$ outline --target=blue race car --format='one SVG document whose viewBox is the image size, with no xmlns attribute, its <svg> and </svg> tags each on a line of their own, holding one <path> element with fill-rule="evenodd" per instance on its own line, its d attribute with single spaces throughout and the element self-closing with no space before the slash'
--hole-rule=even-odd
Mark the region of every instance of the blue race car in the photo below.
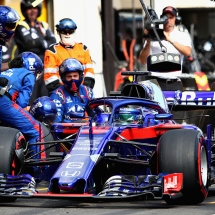
<svg viewBox="0 0 215 215">
<path fill-rule="evenodd" d="M 214 92 L 195 92 L 195 97 L 185 96 L 186 92 L 163 92 L 153 79 L 152 81 L 135 82 L 125 85 L 121 92 L 115 93 L 111 96 L 92 100 L 89 105 L 95 113 L 95 117 L 83 122 L 75 123 L 54 123 L 51 128 L 51 138 L 44 143 L 34 143 L 47 146 L 41 152 L 52 149 L 47 158 L 37 159 L 26 157 L 27 146 L 24 136 L 17 130 L 6 127 L 0 127 L 0 173 L 0 200 L 5 201 L 13 201 L 17 198 L 27 197 L 38 198 L 68 198 L 80 201 L 114 201 L 137 200 L 148 198 L 163 199 L 170 204 L 199 204 L 207 197 L 209 187 L 214 181 L 212 168 L 214 164 L 213 160 L 212 129 L 209 124 L 206 135 L 196 125 L 180 124 L 176 123 L 170 110 L 187 108 L 194 109 L 205 109 L 213 107 Z M 35 182 L 35 178 L 28 174 L 27 170 L 29 166 L 45 166 L 39 180 L 49 180 L 47 192 L 37 190 L 40 181 Z M 144 72 L 128 72 L 127 74 L 136 76 L 144 74 Z M 208 102 L 211 97 L 210 106 Z"/>
<path fill-rule="evenodd" d="M 44 143 L 38 142 L 34 144 L 44 146 L 40 153 L 48 152 L 47 158 L 37 159 L 27 156 L 28 146 L 23 135 L 18 130 L 7 127 L 0 127 L 0 185 L 0 201 L 14 201 L 18 198 L 65 198 L 80 201 L 126 201 L 146 199 L 150 198 L 157 199 L 163 199 L 170 204 L 197 204 L 203 202 L 208 193 L 209 186 L 214 183 L 214 160 L 215 154 L 212 136 L 212 126 L 208 125 L 205 133 L 198 127 L 194 125 L 176 123 L 173 118 L 172 111 L 197 110 L 214 109 L 215 92 L 191 92 L 169 91 L 163 92 L 155 80 L 137 82 L 137 76 L 144 75 L 149 72 L 129 72 L 122 75 L 133 75 L 134 81 L 124 86 L 120 92 L 112 93 L 112 96 L 94 99 L 88 104 L 96 115 L 85 122 L 69 123 L 59 123 L 53 124 L 50 130 L 45 127 L 47 136 Z M 181 69 L 180 56 L 168 52 L 161 42 L 161 52 L 153 56 L 149 56 L 147 61 L 148 71 L 175 71 Z M 33 177 L 28 173 L 28 167 L 42 166 L 42 173 Z M 40 191 L 36 188 L 41 180 L 48 180 L 48 186 L 47 191 Z M 160 40 L 154 24 L 149 16 L 151 31 Z M 146 15 L 150 16 L 142 0 L 140 0 Z M 161 25 L 166 20 L 161 20 Z M 159 24 L 157 19 L 155 24 Z"/>
</svg>

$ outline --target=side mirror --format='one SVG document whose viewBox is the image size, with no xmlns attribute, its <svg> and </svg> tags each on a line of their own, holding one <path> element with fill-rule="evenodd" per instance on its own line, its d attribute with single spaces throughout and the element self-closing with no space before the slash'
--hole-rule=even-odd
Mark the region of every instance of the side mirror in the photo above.
<svg viewBox="0 0 215 215">
<path fill-rule="evenodd" d="M 157 120 L 172 120 L 173 118 L 173 114 L 156 114 L 154 119 Z"/>
</svg>

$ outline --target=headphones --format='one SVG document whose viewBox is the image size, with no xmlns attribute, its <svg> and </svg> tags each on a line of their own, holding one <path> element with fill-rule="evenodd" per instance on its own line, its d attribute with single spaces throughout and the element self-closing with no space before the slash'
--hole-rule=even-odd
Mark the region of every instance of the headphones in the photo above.
<svg viewBox="0 0 215 215">
<path fill-rule="evenodd" d="M 182 18 L 183 17 L 179 16 L 178 10 L 175 8 L 171 6 L 168 6 L 164 8 L 162 13 L 163 14 L 159 17 L 162 18 L 166 15 L 164 14 L 163 13 L 167 8 L 171 8 L 169 9 L 173 11 L 174 14 L 175 12 L 176 22 L 175 20 L 175 25 L 177 25 L 181 24 L 182 20 Z"/>
</svg>

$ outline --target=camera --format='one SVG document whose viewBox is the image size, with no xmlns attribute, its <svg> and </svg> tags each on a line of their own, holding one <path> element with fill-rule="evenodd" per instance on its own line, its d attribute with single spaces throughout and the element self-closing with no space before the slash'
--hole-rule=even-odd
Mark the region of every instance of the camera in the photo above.
<svg viewBox="0 0 215 215">
<path fill-rule="evenodd" d="M 144 21 L 144 27 L 149 31 L 148 35 L 143 35 L 144 39 L 145 38 L 149 37 L 151 41 L 156 41 L 158 40 L 155 34 L 154 30 L 155 30 L 160 38 L 160 40 L 164 40 L 165 38 L 164 34 L 163 33 L 163 29 L 159 28 L 159 25 L 162 24 L 164 25 L 165 24 L 168 22 L 168 17 L 164 15 L 159 19 L 154 9 L 147 9 L 148 13 L 149 14 L 146 14 Z M 148 15 L 150 15 L 151 20 L 149 20 Z"/>
</svg>

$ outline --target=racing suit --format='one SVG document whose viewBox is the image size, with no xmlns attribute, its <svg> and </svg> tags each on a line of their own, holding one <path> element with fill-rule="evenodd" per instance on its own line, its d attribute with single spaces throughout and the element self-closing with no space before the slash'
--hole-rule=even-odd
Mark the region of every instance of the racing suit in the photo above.
<svg viewBox="0 0 215 215">
<path fill-rule="evenodd" d="M 77 43 L 72 47 L 65 46 L 61 43 L 57 43 L 52 45 L 46 50 L 44 60 L 44 78 L 45 84 L 50 93 L 58 87 L 62 85 L 62 82 L 60 78 L 59 71 L 59 67 L 64 60 L 68 58 L 74 58 L 81 62 L 83 64 L 84 68 L 84 82 L 83 84 L 92 88 L 94 87 L 95 80 L 94 79 L 94 73 L 93 64 L 90 55 L 89 51 L 86 46 L 81 43 Z M 89 84 L 85 83 L 89 80 Z"/>
<path fill-rule="evenodd" d="M 57 107 L 57 116 L 55 120 L 55 122 L 73 122 L 74 120 L 74 116 L 85 116 L 85 111 L 89 112 L 88 111 L 88 103 L 94 96 L 91 88 L 88 87 L 83 85 L 80 85 L 79 90 L 79 92 L 74 94 L 70 92 L 63 86 L 61 86 L 51 93 L 50 97 L 55 103 Z"/>
<path fill-rule="evenodd" d="M 39 141 L 43 141 L 43 137 L 44 137 L 42 128 L 38 121 L 35 120 L 28 112 L 23 109 L 28 105 L 28 101 L 29 99 L 35 83 L 35 77 L 33 73 L 28 70 L 24 68 L 14 68 L 0 73 L 0 88 L 1 90 L 5 88 L 1 82 L 6 78 L 8 81 L 7 86 L 8 88 L 5 93 L 1 93 L 0 98 L 0 121 L 5 124 L 17 129 L 23 133 L 29 142 L 30 150 L 34 152 L 31 155 L 39 151 L 39 146 L 31 146 L 30 144 Z M 39 154 L 38 156 L 33 158 L 40 158 Z"/>
<path fill-rule="evenodd" d="M 14 38 L 16 44 L 18 48 L 18 52 L 21 53 L 27 51 L 33 52 L 34 53 L 38 55 L 41 59 L 43 62 L 45 50 L 52 44 L 57 42 L 53 33 L 50 29 L 48 23 L 44 22 L 40 22 L 36 21 L 36 23 L 34 27 L 30 25 L 29 21 L 25 20 L 24 21 L 20 21 L 15 31 Z M 48 92 L 45 85 L 43 75 L 42 75 L 41 79 L 38 79 L 36 83 L 29 102 L 31 105 L 35 99 L 42 96 L 47 96 Z"/>
</svg>

